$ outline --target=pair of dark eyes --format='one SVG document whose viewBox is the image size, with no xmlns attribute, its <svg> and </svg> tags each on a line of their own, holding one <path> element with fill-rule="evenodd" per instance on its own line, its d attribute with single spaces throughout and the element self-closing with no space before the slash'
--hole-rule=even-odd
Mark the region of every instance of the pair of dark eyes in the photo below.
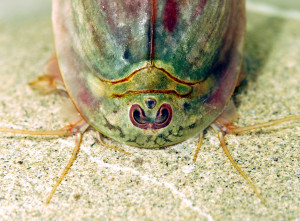
<svg viewBox="0 0 300 221">
<path fill-rule="evenodd" d="M 158 123 L 159 124 L 164 122 L 165 121 L 166 121 L 170 114 L 169 110 L 165 107 L 161 107 L 158 111 L 155 118 L 154 123 Z M 135 120 L 141 124 L 147 123 L 147 121 L 144 110 L 140 107 L 136 107 L 133 111 L 133 116 Z"/>
</svg>

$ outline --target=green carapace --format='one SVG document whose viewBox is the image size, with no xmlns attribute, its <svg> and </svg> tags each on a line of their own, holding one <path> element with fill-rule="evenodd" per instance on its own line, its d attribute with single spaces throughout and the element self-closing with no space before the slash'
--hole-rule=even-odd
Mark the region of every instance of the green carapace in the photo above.
<svg viewBox="0 0 300 221">
<path fill-rule="evenodd" d="M 149 148 L 167 146 L 181 142 L 201 132 L 211 124 L 224 110 L 238 82 L 243 51 L 245 28 L 245 12 L 243 0 L 187 0 L 183 1 L 167 0 L 132 0 L 128 1 L 112 0 L 88 0 L 74 1 L 68 0 L 60 1 L 56 0 L 53 4 L 53 23 L 57 57 L 64 84 L 73 102 L 83 118 L 98 131 L 110 138 L 129 145 Z"/>
</svg>

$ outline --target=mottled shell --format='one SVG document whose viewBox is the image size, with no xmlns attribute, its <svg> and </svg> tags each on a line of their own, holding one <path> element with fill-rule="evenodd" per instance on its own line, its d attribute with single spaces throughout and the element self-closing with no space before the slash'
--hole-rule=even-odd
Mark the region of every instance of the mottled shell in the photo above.
<svg viewBox="0 0 300 221">
<path fill-rule="evenodd" d="M 111 138 L 129 145 L 143 147 L 161 147 L 181 142 L 203 131 L 221 114 L 229 100 L 236 86 L 239 75 L 242 58 L 245 27 L 245 17 L 244 0 L 91 0 L 53 0 L 53 23 L 56 48 L 60 69 L 68 92 L 78 110 L 87 122 L 101 133 Z"/>
</svg>

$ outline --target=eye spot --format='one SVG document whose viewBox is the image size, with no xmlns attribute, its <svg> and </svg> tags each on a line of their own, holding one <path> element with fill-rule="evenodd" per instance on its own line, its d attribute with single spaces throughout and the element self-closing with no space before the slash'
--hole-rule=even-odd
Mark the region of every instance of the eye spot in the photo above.
<svg viewBox="0 0 300 221">
<path fill-rule="evenodd" d="M 123 54 L 124 59 L 128 60 L 130 58 L 131 54 L 128 47 L 127 46 L 124 52 L 124 56 Z"/>
<path fill-rule="evenodd" d="M 150 109 L 153 109 L 156 105 L 156 100 L 152 99 L 147 99 L 145 102 L 147 107 Z"/>
<path fill-rule="evenodd" d="M 190 111 L 191 107 L 191 104 L 190 104 L 186 102 L 183 104 L 184 111 L 186 112 Z"/>
<path fill-rule="evenodd" d="M 197 123 L 194 123 L 190 125 L 189 124 L 188 128 L 191 129 L 195 128 L 196 124 Z"/>
</svg>

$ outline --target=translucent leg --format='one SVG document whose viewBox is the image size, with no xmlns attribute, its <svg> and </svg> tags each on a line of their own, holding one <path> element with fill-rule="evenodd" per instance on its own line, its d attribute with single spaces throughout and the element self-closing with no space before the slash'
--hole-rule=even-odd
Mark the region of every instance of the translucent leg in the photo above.
<svg viewBox="0 0 300 221">
<path fill-rule="evenodd" d="M 48 94 L 53 92 L 57 90 L 57 85 L 54 79 L 50 76 L 46 75 L 41 75 L 43 76 L 39 76 L 36 80 L 29 83 L 29 86 L 34 89 L 38 90 L 41 94 Z"/>
<path fill-rule="evenodd" d="M 200 133 L 199 135 L 197 148 L 196 149 L 195 154 L 193 160 L 195 163 L 197 160 L 198 154 L 202 145 L 203 139 L 203 133 Z"/>
<path fill-rule="evenodd" d="M 252 125 L 243 127 L 239 127 L 232 125 L 225 125 L 219 121 L 217 120 L 210 126 L 218 133 L 218 137 L 221 145 L 226 155 L 230 161 L 231 163 L 236 169 L 243 177 L 261 200 L 264 205 L 266 205 L 266 204 L 260 193 L 259 193 L 257 189 L 250 179 L 248 177 L 241 169 L 234 160 L 230 153 L 229 149 L 227 147 L 225 142 L 224 135 L 228 133 L 236 134 L 248 131 L 262 128 L 267 127 L 285 122 L 293 120 L 297 120 L 300 119 L 300 115 L 294 115 L 296 116 L 291 116 L 276 120 L 274 120 L 269 122 Z"/>
<path fill-rule="evenodd" d="M 77 155 L 79 151 L 82 138 L 82 134 L 86 131 L 89 126 L 90 125 L 86 123 L 83 118 L 78 118 L 80 119 L 73 123 L 71 123 L 60 130 L 46 131 L 38 131 L 24 130 L 14 129 L 4 128 L 0 128 L 0 132 L 9 133 L 13 133 L 29 135 L 39 135 L 60 136 L 71 135 L 75 134 L 76 136 L 76 140 L 74 149 L 71 157 L 67 165 L 60 176 L 56 183 L 52 189 L 46 201 L 46 205 L 48 205 L 56 190 L 64 178 L 67 174 L 76 158 Z"/>
<path fill-rule="evenodd" d="M 49 136 L 60 136 L 71 135 L 75 134 L 79 131 L 85 131 L 89 125 L 81 118 L 74 123 L 71 123 L 68 125 L 59 130 L 40 131 L 30 130 L 13 129 L 9 128 L 0 128 L 0 132 L 5 133 L 11 133 L 28 135 L 32 135 Z"/>
<path fill-rule="evenodd" d="M 74 147 L 72 155 L 67 165 L 53 187 L 47 199 L 45 204 L 48 205 L 54 194 L 56 190 L 62 181 L 65 177 L 76 159 L 78 153 L 80 149 L 80 145 L 82 140 L 82 135 L 81 133 L 77 133 L 76 136 L 75 147 Z"/>
<path fill-rule="evenodd" d="M 231 163 L 235 168 L 242 176 L 248 183 L 252 189 L 253 189 L 256 194 L 260 199 L 263 204 L 266 205 L 266 204 L 263 198 L 259 192 L 258 191 L 256 187 L 248 177 L 237 164 L 234 160 L 225 142 L 224 136 L 223 136 L 222 132 L 218 132 L 218 137 L 221 145 L 227 157 Z"/>
<path fill-rule="evenodd" d="M 24 130 L 16 129 L 4 128 L 0 128 L 0 132 L 7 133 L 23 134 L 26 135 L 33 135 L 56 136 L 62 136 L 74 134 L 72 132 L 64 129 L 64 128 L 60 130 L 44 131 L 40 131 Z"/>
<path fill-rule="evenodd" d="M 235 133 L 235 134 L 239 133 L 256 129 L 258 129 L 271 126 L 274 125 L 289 121 L 296 120 L 300 119 L 300 115 L 293 115 L 295 116 L 291 116 L 276 120 L 271 121 L 264 123 L 257 124 L 243 127 L 228 126 L 229 128 L 229 133 Z"/>
<path fill-rule="evenodd" d="M 104 140 L 103 135 L 99 132 L 97 132 L 97 137 L 99 141 L 101 144 L 102 145 L 106 147 L 110 148 L 123 153 L 128 155 L 132 154 L 128 152 L 123 150 L 124 149 L 121 149 L 112 145 L 109 145 L 104 142 Z"/>
<path fill-rule="evenodd" d="M 47 62 L 43 70 L 43 75 L 38 77 L 38 79 L 34 81 L 29 83 L 29 86 L 39 91 L 43 94 L 47 94 L 53 92 L 57 90 L 61 90 L 66 91 L 62 77 L 60 71 L 56 55 L 54 54 Z"/>
</svg>

